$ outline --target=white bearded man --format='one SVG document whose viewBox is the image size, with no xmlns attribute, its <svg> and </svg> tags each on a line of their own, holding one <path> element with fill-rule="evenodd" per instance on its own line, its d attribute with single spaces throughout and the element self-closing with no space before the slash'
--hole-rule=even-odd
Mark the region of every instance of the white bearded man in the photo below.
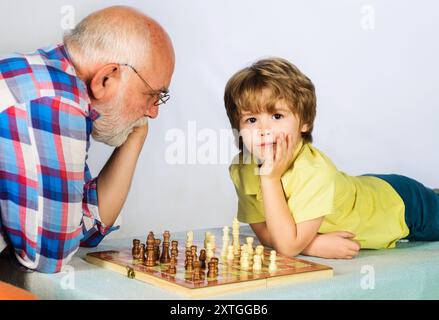
<svg viewBox="0 0 439 320">
<path fill-rule="evenodd" d="M 157 118 L 160 106 L 169 99 L 168 89 L 174 69 L 175 58 L 172 43 L 167 33 L 155 20 L 132 8 L 117 6 L 94 12 L 83 20 L 65 36 L 62 44 L 49 48 L 40 49 L 30 54 L 13 54 L 0 58 L 0 252 L 8 247 L 24 267 L 43 272 L 59 272 L 81 246 L 95 246 L 110 232 L 118 228 L 114 225 L 126 199 L 138 159 L 148 132 L 147 118 Z M 90 134 L 96 140 L 116 148 L 97 177 L 93 179 L 86 163 Z"/>
</svg>

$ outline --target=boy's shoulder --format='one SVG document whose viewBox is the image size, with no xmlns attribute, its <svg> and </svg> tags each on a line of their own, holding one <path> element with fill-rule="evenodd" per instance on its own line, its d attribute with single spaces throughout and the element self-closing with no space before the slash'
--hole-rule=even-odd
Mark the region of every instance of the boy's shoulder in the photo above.
<svg viewBox="0 0 439 320">
<path fill-rule="evenodd" d="M 297 187 L 298 185 L 302 186 L 309 183 L 316 184 L 314 183 L 325 185 L 333 183 L 337 176 L 338 170 L 330 159 L 321 151 L 309 143 L 303 145 L 302 149 L 294 161 L 292 165 L 285 173 L 282 177 L 282 182 L 284 186 L 293 186 Z"/>
<path fill-rule="evenodd" d="M 230 163 L 229 170 L 230 176 L 232 180 L 236 187 L 240 188 L 244 187 L 244 184 L 253 183 L 255 179 L 258 180 L 257 171 L 257 164 L 252 156 L 242 151 L 234 157 L 231 164 Z"/>
</svg>

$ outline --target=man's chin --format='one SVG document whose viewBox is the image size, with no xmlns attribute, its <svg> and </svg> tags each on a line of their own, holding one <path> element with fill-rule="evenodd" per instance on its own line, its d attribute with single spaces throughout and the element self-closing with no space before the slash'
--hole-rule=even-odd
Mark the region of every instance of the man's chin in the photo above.
<svg viewBox="0 0 439 320">
<path fill-rule="evenodd" d="M 128 137 L 131 132 L 127 132 L 127 133 L 124 131 L 119 134 L 111 136 L 105 136 L 93 133 L 92 132 L 92 136 L 95 141 L 103 143 L 111 147 L 120 147 L 126 141 Z"/>
<path fill-rule="evenodd" d="M 147 118 L 142 118 L 133 122 L 128 126 L 124 129 L 120 130 L 117 134 L 112 133 L 104 134 L 95 130 L 97 128 L 93 128 L 92 135 L 93 139 L 97 141 L 105 144 L 112 147 L 119 147 L 127 141 L 129 135 L 133 132 L 135 127 L 147 124 Z"/>
</svg>

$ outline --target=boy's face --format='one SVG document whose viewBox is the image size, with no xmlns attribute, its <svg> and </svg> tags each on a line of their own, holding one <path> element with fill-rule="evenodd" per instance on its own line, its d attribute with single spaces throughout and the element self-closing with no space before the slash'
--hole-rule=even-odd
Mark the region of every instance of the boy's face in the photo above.
<svg viewBox="0 0 439 320">
<path fill-rule="evenodd" d="M 267 111 L 255 114 L 248 112 L 243 112 L 240 121 L 240 134 L 243 140 L 245 147 L 258 159 L 262 162 L 270 157 L 272 158 L 276 151 L 276 141 L 280 134 L 284 133 L 285 137 L 290 133 L 292 137 L 293 151 L 301 140 L 301 133 L 307 130 L 307 125 L 301 125 L 299 119 L 288 107 L 284 101 L 280 100 L 276 104 L 274 109 L 271 113 Z"/>
</svg>

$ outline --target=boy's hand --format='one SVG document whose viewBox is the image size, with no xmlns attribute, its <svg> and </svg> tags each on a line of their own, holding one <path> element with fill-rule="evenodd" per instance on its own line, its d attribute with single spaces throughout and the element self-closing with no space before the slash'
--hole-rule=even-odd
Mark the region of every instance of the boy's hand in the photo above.
<svg viewBox="0 0 439 320">
<path fill-rule="evenodd" d="M 261 177 L 267 179 L 280 180 L 281 176 L 284 174 L 291 164 L 293 157 L 293 148 L 292 135 L 290 134 L 285 135 L 284 133 L 280 133 L 276 140 L 276 144 L 272 147 L 273 152 L 269 153 L 262 165 L 259 173 Z"/>
<path fill-rule="evenodd" d="M 307 248 L 304 249 L 302 253 L 306 255 L 319 257 L 331 259 L 351 259 L 358 255 L 360 249 L 360 245 L 355 241 L 351 239 L 355 237 L 355 235 L 349 232 L 342 231 L 340 232 L 335 232 L 324 234 L 318 234 L 310 244 Z"/>
</svg>

